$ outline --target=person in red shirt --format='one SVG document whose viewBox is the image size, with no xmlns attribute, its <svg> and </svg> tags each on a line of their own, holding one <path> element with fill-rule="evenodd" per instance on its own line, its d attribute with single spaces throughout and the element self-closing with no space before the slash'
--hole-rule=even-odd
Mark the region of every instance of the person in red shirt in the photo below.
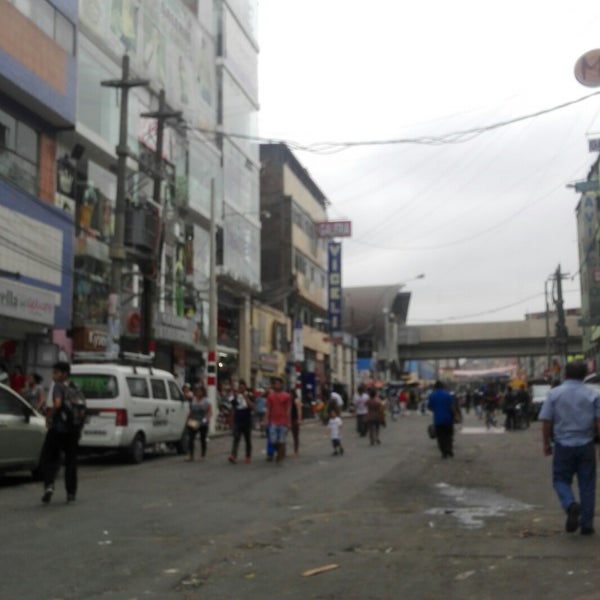
<svg viewBox="0 0 600 600">
<path fill-rule="evenodd" d="M 268 394 L 266 402 L 265 423 L 268 427 L 268 435 L 271 443 L 275 449 L 276 455 L 276 461 L 279 462 L 285 457 L 286 438 L 287 432 L 291 426 L 291 398 L 289 393 L 283 391 L 283 380 L 280 376 L 273 378 L 273 386 L 272 391 Z"/>
<path fill-rule="evenodd" d="M 13 372 L 10 377 L 10 387 L 16 392 L 20 394 L 24 393 L 26 382 L 26 378 L 20 366 L 15 366 Z"/>
</svg>

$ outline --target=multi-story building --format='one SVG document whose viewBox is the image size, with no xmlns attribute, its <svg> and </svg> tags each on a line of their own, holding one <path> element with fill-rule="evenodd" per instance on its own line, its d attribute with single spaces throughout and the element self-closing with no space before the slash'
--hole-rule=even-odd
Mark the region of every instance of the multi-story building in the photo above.
<svg viewBox="0 0 600 600">
<path fill-rule="evenodd" d="M 51 366 L 61 353 L 70 351 L 66 330 L 70 327 L 73 280 L 73 249 L 74 205 L 69 199 L 55 207 L 55 192 L 58 181 L 67 186 L 72 181 L 69 175 L 56 171 L 57 141 L 60 132 L 73 126 L 75 121 L 77 73 L 76 56 L 77 0 L 0 0 L 0 22 L 4 24 L 0 44 L 0 245 L 0 362 L 3 369 L 10 370 L 16 366 L 43 374 L 46 385 L 50 380 Z"/>
<path fill-rule="evenodd" d="M 260 146 L 261 170 L 261 209 L 266 218 L 263 222 L 261 267 L 263 288 L 262 297 L 264 302 L 279 309 L 288 317 L 289 371 L 295 362 L 302 365 L 303 396 L 310 392 L 315 399 L 320 392 L 320 387 L 332 378 L 331 367 L 332 342 L 322 325 L 328 316 L 327 276 L 328 270 L 326 241 L 318 237 L 316 223 L 327 220 L 327 198 L 285 144 L 264 144 Z"/>
<path fill-rule="evenodd" d="M 584 356 L 589 359 L 592 370 L 598 370 L 600 366 L 600 248 L 598 244 L 598 234 L 600 230 L 600 193 L 599 170 L 600 158 L 598 158 L 591 167 L 586 181 L 579 184 L 583 190 L 576 209 L 580 271 L 582 340 Z"/>
<path fill-rule="evenodd" d="M 251 298 L 261 287 L 260 258 L 261 220 L 259 190 L 260 158 L 256 141 L 258 116 L 258 87 L 257 0 L 215 0 L 217 30 L 217 69 L 219 146 L 222 153 L 223 177 L 222 229 L 219 236 L 218 269 L 219 309 L 219 341 L 220 377 L 224 378 L 235 372 L 249 381 L 251 370 L 252 342 L 251 336 L 252 322 Z"/>
</svg>

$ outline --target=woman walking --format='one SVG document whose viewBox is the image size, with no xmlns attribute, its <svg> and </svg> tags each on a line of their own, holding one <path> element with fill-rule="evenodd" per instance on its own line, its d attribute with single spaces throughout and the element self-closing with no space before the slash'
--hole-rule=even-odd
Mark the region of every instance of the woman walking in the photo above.
<svg viewBox="0 0 600 600">
<path fill-rule="evenodd" d="M 379 433 L 383 415 L 383 405 L 375 389 L 372 388 L 368 390 L 369 399 L 366 404 L 367 408 L 366 422 L 368 428 L 370 443 L 371 445 L 380 444 Z"/>
<path fill-rule="evenodd" d="M 302 403 L 295 390 L 290 391 L 291 403 L 291 428 L 293 439 L 294 458 L 298 456 L 299 444 L 300 426 L 302 422 Z"/>
<path fill-rule="evenodd" d="M 185 460 L 190 461 L 194 461 L 194 448 L 196 435 L 198 434 L 200 438 L 201 452 L 200 461 L 204 460 L 207 446 L 207 438 L 209 423 L 212 416 L 212 406 L 208 399 L 205 387 L 199 383 L 194 390 L 194 396 L 190 404 L 190 410 L 188 415 L 187 426 L 189 441 L 189 457 Z"/>
<path fill-rule="evenodd" d="M 231 453 L 228 459 L 230 463 L 235 464 L 237 460 L 237 454 L 240 441 L 243 435 L 245 442 L 245 461 L 247 464 L 251 462 L 252 448 L 251 440 L 252 422 L 252 412 L 255 408 L 255 404 L 248 393 L 245 380 L 240 379 L 237 384 L 237 389 L 236 391 L 232 382 L 233 397 L 231 401 L 234 410 L 233 423 L 233 444 Z"/>
</svg>

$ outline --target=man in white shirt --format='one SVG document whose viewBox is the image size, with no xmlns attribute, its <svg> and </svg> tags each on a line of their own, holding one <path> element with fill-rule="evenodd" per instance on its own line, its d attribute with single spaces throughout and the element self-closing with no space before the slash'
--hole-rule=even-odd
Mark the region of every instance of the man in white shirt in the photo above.
<svg viewBox="0 0 600 600">
<path fill-rule="evenodd" d="M 367 432 L 365 417 L 368 411 L 367 405 L 368 397 L 363 386 L 359 385 L 356 393 L 353 398 L 353 403 L 355 411 L 357 431 L 361 437 L 365 437 Z"/>
</svg>

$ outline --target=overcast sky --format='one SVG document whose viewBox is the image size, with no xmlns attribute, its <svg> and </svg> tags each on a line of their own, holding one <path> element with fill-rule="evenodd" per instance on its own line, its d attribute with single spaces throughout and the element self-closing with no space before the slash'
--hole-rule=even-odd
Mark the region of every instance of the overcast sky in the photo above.
<svg viewBox="0 0 600 600">
<path fill-rule="evenodd" d="M 408 324 L 455 321 L 521 320 L 526 313 L 544 311 L 544 283 L 560 263 L 564 272 L 574 276 L 563 283 L 567 308 L 580 306 L 575 208 L 580 197 L 566 184 L 585 178 L 596 156 L 588 151 L 587 140 L 595 131 L 600 138 L 600 95 L 564 108 L 486 132 L 460 143 L 427 145 L 410 143 L 353 147 L 330 154 L 293 150 L 330 202 L 329 219 L 351 219 L 354 236 L 343 240 L 343 285 L 348 286 L 406 283 L 412 295 Z M 597 1 L 529 0 L 494 2 L 467 0 L 260 0 L 259 36 L 260 136 L 309 146 L 322 142 L 355 142 L 432 137 L 502 122 L 545 110 L 599 91 L 579 84 L 574 77 L 574 64 L 585 51 L 600 47 L 600 5 Z M 425 279 L 412 280 L 422 272 Z"/>
</svg>

